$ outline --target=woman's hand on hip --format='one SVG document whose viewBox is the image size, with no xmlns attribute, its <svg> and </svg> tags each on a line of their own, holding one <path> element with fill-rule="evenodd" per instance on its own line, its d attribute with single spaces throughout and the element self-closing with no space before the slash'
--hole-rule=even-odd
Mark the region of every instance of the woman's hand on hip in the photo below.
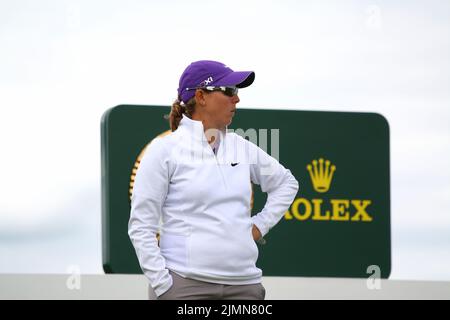
<svg viewBox="0 0 450 320">
<path fill-rule="evenodd" d="M 257 226 L 253 224 L 252 229 L 252 233 L 254 241 L 255 241 L 259 240 L 262 236 L 261 232 L 260 231 L 257 227 Z"/>
</svg>

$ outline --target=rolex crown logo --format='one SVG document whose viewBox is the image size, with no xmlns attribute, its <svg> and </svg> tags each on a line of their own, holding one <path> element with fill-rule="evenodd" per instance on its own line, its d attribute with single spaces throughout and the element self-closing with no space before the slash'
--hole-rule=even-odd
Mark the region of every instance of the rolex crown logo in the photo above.
<svg viewBox="0 0 450 320">
<path fill-rule="evenodd" d="M 332 163 L 328 160 L 324 161 L 322 157 L 319 160 L 313 160 L 312 163 L 307 165 L 307 169 L 309 172 L 314 189 L 318 192 L 323 193 L 329 190 L 334 171 L 336 170 L 336 165 L 329 165 Z M 323 165 L 325 161 L 325 166 Z"/>
</svg>

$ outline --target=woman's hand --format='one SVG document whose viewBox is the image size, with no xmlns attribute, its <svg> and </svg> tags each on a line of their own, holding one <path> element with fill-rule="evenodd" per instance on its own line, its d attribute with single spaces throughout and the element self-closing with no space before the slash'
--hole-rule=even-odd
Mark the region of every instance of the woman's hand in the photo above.
<svg viewBox="0 0 450 320">
<path fill-rule="evenodd" d="M 252 229 L 252 233 L 254 241 L 255 241 L 259 240 L 262 236 L 261 232 L 260 231 L 256 226 L 257 225 L 253 225 Z"/>
</svg>

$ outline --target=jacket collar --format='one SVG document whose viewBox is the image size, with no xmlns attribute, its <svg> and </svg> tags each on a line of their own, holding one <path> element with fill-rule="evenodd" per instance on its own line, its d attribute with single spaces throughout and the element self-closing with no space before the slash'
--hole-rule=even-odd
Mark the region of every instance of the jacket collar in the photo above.
<svg viewBox="0 0 450 320">
<path fill-rule="evenodd" d="M 184 114 L 183 115 L 178 128 L 180 128 L 183 130 L 188 131 L 193 138 L 198 141 L 203 141 L 207 142 L 207 140 L 206 136 L 204 132 L 204 127 L 202 122 L 197 120 L 193 120 Z M 222 131 L 219 138 L 225 138 L 226 133 L 228 128 L 224 128 L 226 129 Z"/>
</svg>

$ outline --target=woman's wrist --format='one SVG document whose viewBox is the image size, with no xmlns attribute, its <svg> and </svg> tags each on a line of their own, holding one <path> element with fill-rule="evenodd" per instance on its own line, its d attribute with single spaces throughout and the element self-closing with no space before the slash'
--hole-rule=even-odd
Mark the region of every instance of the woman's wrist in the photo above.
<svg viewBox="0 0 450 320">
<path fill-rule="evenodd" d="M 254 241 L 262 245 L 266 244 L 266 240 L 263 238 L 261 233 L 259 229 L 256 225 L 253 225 L 252 229 L 252 233 Z"/>
</svg>

